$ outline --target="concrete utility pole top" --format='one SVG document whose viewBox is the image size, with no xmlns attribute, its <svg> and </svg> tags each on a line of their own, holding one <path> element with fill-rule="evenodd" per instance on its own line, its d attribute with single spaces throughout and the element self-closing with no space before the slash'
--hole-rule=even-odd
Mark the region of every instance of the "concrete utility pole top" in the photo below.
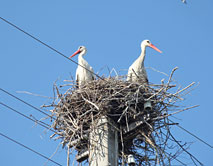
<svg viewBox="0 0 213 166">
<path fill-rule="evenodd" d="M 101 118 L 96 121 L 98 121 L 96 127 L 94 127 L 94 128 L 90 134 L 90 139 L 89 158 L 89 165 L 92 166 L 118 166 L 118 132 L 116 131 L 114 122 L 110 120 L 110 119 L 103 116 Z"/>
</svg>

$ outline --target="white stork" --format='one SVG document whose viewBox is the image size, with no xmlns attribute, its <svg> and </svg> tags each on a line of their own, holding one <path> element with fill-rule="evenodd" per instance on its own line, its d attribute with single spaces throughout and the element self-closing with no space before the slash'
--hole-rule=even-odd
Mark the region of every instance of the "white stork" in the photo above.
<svg viewBox="0 0 213 166">
<path fill-rule="evenodd" d="M 152 48 L 161 53 L 162 53 L 161 51 L 152 44 L 151 43 L 149 40 L 145 40 L 141 42 L 141 54 L 134 62 L 129 68 L 127 77 L 127 81 L 134 81 L 134 82 L 138 81 L 144 83 L 148 83 L 148 79 L 146 71 L 144 66 L 144 62 L 146 53 L 146 47 L 148 46 Z"/>
<path fill-rule="evenodd" d="M 84 46 L 80 46 L 76 52 L 71 56 L 69 57 L 71 58 L 78 54 L 79 54 L 78 59 L 78 64 L 79 64 L 76 71 L 76 83 L 78 88 L 82 86 L 87 82 L 91 81 L 95 79 L 94 74 L 94 73 L 93 69 L 83 57 L 86 54 L 87 50 Z"/>
</svg>

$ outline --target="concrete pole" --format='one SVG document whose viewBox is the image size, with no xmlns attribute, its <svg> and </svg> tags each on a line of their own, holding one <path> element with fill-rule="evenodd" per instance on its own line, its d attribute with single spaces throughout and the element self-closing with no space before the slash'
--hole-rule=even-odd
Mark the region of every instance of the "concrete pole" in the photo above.
<svg viewBox="0 0 213 166">
<path fill-rule="evenodd" d="M 114 126 L 115 125 L 111 119 L 104 117 L 100 117 L 102 118 L 98 119 L 96 124 L 94 128 L 90 134 L 90 138 L 89 157 L 89 166 L 118 166 L 118 133 Z"/>
</svg>

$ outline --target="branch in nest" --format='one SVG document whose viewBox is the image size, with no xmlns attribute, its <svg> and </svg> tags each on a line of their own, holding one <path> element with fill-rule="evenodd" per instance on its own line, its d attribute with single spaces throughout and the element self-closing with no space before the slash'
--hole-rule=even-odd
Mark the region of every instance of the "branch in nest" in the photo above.
<svg viewBox="0 0 213 166">
<path fill-rule="evenodd" d="M 87 102 L 92 105 L 99 111 L 99 107 L 97 105 L 90 101 L 85 98 L 84 97 L 82 94 L 82 98 Z"/>
</svg>

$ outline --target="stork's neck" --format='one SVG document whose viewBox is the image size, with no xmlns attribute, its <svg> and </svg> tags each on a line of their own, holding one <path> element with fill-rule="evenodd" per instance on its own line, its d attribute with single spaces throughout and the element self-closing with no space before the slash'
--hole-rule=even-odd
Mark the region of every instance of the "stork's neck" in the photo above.
<svg viewBox="0 0 213 166">
<path fill-rule="evenodd" d="M 82 57 L 86 54 L 85 53 L 84 51 L 80 53 L 78 57 L 78 61 L 80 65 L 81 64 L 86 60 Z"/>
<path fill-rule="evenodd" d="M 142 45 L 141 52 L 141 53 L 138 59 L 140 60 L 138 60 L 140 64 L 144 64 L 145 57 L 146 53 L 146 46 Z"/>
</svg>

